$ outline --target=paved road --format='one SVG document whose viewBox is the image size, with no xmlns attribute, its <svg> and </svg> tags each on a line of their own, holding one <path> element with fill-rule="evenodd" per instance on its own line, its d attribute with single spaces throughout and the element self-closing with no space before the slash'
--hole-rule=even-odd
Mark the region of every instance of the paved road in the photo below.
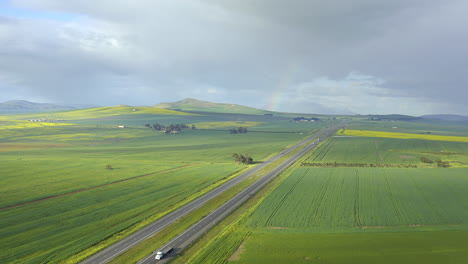
<svg viewBox="0 0 468 264">
<path fill-rule="evenodd" d="M 154 235 L 170 224 L 187 214 L 200 207 L 208 201 L 224 192 L 257 172 L 266 166 L 302 145 L 315 139 L 320 136 L 323 137 L 328 134 L 329 130 L 325 130 L 319 132 L 284 151 L 272 157 L 266 161 L 260 164 L 236 177 L 194 200 L 159 219 L 136 232 L 120 241 L 112 245 L 84 260 L 79 264 L 103 264 L 108 262 L 139 243 Z M 295 160 L 306 152 L 303 150 L 301 155 L 295 155 L 295 159 L 292 158 L 287 161 L 273 171 L 280 171 L 279 167 L 284 169 L 295 161 Z M 206 222 L 213 221 L 212 217 L 205 221 L 206 217 L 200 221 Z M 221 216 L 223 217 L 229 213 L 226 209 Z M 177 239 L 177 248 L 183 244 Z M 209 225 L 205 225 L 205 228 L 199 230 L 206 230 Z M 316 144 L 315 143 L 306 148 L 309 149 Z M 258 181 L 266 181 L 263 179 L 270 179 L 265 177 Z M 176 249 L 172 254 L 175 254 L 180 250 Z M 283 164 L 290 162 L 287 166 Z M 248 187 L 249 191 L 254 189 Z M 231 204 L 234 202 L 229 201 L 227 202 Z M 235 202 L 241 204 L 244 200 L 241 202 Z M 153 262 L 144 262 L 148 264 Z"/>
<path fill-rule="evenodd" d="M 155 252 L 138 262 L 138 264 L 152 264 L 156 263 L 161 264 L 169 262 L 177 253 L 181 251 L 191 243 L 233 211 L 257 192 L 265 185 L 309 151 L 313 148 L 322 140 L 334 133 L 338 128 L 336 127 L 320 132 L 320 138 L 285 161 L 257 181 L 239 193 L 231 199 L 213 211 L 208 215 L 162 247 L 159 249 L 164 251 L 170 248 L 174 249 L 161 260 L 155 260 Z"/>
</svg>

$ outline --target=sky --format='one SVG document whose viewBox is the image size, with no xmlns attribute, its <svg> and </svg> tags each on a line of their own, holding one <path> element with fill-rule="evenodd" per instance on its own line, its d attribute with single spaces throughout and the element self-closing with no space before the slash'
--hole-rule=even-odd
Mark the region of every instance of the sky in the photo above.
<svg viewBox="0 0 468 264">
<path fill-rule="evenodd" d="M 240 104 L 253 107 L 277 111 L 330 114 L 455 114 L 468 115 L 468 0 L 462 0 L 326 0 L 131 0 L 0 0 L 0 101 L 17 100 L 63 104 L 91 104 L 105 106 L 124 104 L 141 106 L 192 98 L 215 102 Z"/>
</svg>

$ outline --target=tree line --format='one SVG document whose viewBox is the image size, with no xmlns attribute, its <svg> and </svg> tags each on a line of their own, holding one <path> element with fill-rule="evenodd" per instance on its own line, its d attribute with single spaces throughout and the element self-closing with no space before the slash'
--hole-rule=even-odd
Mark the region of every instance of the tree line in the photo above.
<svg viewBox="0 0 468 264">
<path fill-rule="evenodd" d="M 147 123 L 146 125 L 145 123 L 145 127 L 158 131 L 165 132 L 166 134 L 173 133 L 179 133 L 184 129 L 189 128 L 187 125 L 182 123 L 178 124 L 174 124 L 166 125 L 168 126 L 159 123 L 151 124 Z M 196 129 L 195 125 L 192 125 L 192 129 Z"/>
<path fill-rule="evenodd" d="M 421 156 L 420 161 L 424 163 L 434 164 L 432 163 L 437 163 L 437 167 L 441 167 L 446 168 L 450 167 L 450 165 L 448 161 L 443 161 L 439 158 L 434 161 L 426 157 L 422 157 Z"/>
<path fill-rule="evenodd" d="M 238 129 L 234 128 L 230 129 L 230 133 L 233 134 L 243 134 L 248 132 L 247 128 L 245 127 L 241 127 L 237 128 Z"/>
</svg>

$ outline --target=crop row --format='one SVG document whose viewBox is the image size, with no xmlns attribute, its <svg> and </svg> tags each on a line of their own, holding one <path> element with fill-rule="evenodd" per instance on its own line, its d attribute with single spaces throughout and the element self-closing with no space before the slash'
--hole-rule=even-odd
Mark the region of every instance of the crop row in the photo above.
<svg viewBox="0 0 468 264">
<path fill-rule="evenodd" d="M 468 224 L 468 213 L 466 206 L 468 199 L 463 193 L 468 192 L 466 169 L 450 169 L 441 176 L 439 169 L 405 169 L 397 170 L 377 168 L 356 168 L 351 170 L 343 168 L 329 169 L 299 168 L 268 197 L 264 201 L 253 214 L 250 220 L 250 226 L 255 227 L 280 228 L 303 228 L 321 230 L 333 230 L 347 228 L 380 228 L 400 226 L 425 225 L 449 225 Z"/>
<path fill-rule="evenodd" d="M 433 160 L 438 159 L 453 161 L 467 162 L 468 147 L 468 143 L 411 139 L 383 138 L 357 137 L 336 137 L 329 139 L 330 143 L 325 142 L 320 148 L 312 153 L 305 162 L 324 162 L 328 163 L 332 162 L 345 163 L 376 164 L 416 164 L 420 163 L 420 157 L 425 156 Z"/>
</svg>

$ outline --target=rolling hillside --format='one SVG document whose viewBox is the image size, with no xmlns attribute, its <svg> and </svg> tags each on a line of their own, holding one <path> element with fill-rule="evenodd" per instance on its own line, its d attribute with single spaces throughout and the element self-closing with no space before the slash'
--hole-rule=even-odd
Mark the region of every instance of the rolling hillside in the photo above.
<svg viewBox="0 0 468 264">
<path fill-rule="evenodd" d="M 438 114 L 436 115 L 427 115 L 421 116 L 422 118 L 427 119 L 432 119 L 450 121 L 468 121 L 468 116 L 457 115 L 447 114 Z"/>
<path fill-rule="evenodd" d="M 184 111 L 193 112 L 209 112 L 226 113 L 249 114 L 260 114 L 260 115 L 273 112 L 245 106 L 235 104 L 215 103 L 193 99 L 192 98 L 188 98 L 177 102 L 167 103 L 160 103 L 151 107 L 162 109 L 167 109 Z"/>
<path fill-rule="evenodd" d="M 139 115 L 143 114 L 164 115 L 194 115 L 192 114 L 179 112 L 177 111 L 165 109 L 160 109 L 149 107 L 142 107 L 124 106 L 120 106 L 106 107 L 100 107 L 84 109 L 61 112 L 47 113 L 41 113 L 24 115 L 16 116 L 20 119 L 36 119 L 59 120 L 73 120 L 86 119 L 103 118 L 112 116 L 127 115 Z"/>
</svg>

